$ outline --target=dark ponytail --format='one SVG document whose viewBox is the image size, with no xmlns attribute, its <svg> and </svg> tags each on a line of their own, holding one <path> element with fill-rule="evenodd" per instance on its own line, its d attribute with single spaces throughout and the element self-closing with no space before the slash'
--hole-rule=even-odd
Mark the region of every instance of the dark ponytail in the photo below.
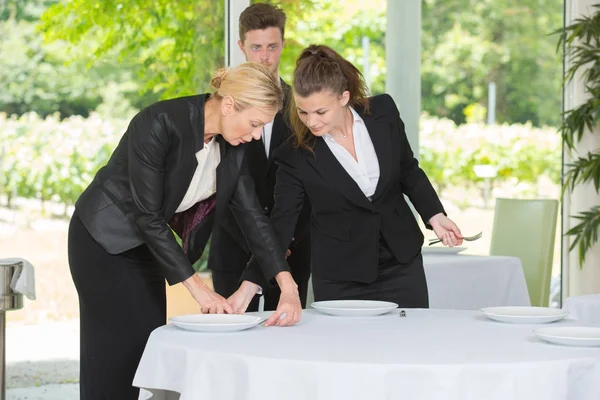
<svg viewBox="0 0 600 400">
<path fill-rule="evenodd" d="M 347 90 L 350 95 L 348 106 L 361 108 L 362 112 L 368 113 L 369 107 L 367 96 L 368 90 L 361 72 L 355 66 L 329 47 L 322 45 L 311 45 L 303 50 L 297 60 L 294 74 L 292 87 L 294 95 L 305 97 L 324 91 L 328 91 L 340 95 Z M 298 116 L 293 95 L 288 112 L 290 122 L 299 147 L 303 147 L 311 150 L 313 137 L 309 130 Z"/>
</svg>

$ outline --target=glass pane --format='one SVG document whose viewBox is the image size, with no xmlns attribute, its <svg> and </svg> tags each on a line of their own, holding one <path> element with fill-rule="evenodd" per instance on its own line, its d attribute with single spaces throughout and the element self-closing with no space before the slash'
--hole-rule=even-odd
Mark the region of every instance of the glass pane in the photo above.
<svg viewBox="0 0 600 400">
<path fill-rule="evenodd" d="M 311 44 L 323 44 L 332 48 L 354 64 L 364 74 L 372 93 L 376 94 L 385 92 L 385 50 L 384 46 L 385 38 L 387 0 L 377 0 L 369 1 L 368 5 L 360 0 L 335 1 L 287 0 L 269 2 L 281 7 L 286 13 L 287 18 L 285 38 L 286 42 L 280 65 L 280 75 L 286 82 L 290 83 L 296 60 L 302 50 Z"/>
<path fill-rule="evenodd" d="M 533 0 L 521 1 L 423 0 L 422 5 L 422 110 L 420 140 L 420 151 L 422 166 L 436 186 L 450 215 L 459 223 L 464 234 L 469 236 L 483 230 L 485 236 L 479 241 L 465 244 L 470 254 L 488 254 L 494 214 L 494 199 L 498 197 L 515 198 L 545 198 L 560 199 L 561 153 L 561 139 L 556 130 L 561 121 L 562 101 L 562 60 L 556 52 L 557 36 L 549 34 L 563 26 L 563 0 Z M 554 301 L 559 299 L 561 248 L 559 220 L 554 255 L 552 294 Z"/>
<path fill-rule="evenodd" d="M 210 77 L 215 69 L 224 65 L 224 2 L 211 0 L 153 1 L 146 0 L 83 2 L 48 0 L 26 0 L 7 3 L 0 7 L 0 81 L 8 83 L 0 95 L 0 237 L 0 258 L 19 256 L 28 259 L 36 268 L 38 301 L 26 303 L 24 309 L 7 313 L 10 322 L 34 323 L 72 319 L 78 317 L 78 301 L 69 270 L 66 248 L 67 229 L 74 202 L 91 181 L 96 171 L 105 164 L 134 114 L 144 107 L 161 99 L 208 91 Z"/>
</svg>

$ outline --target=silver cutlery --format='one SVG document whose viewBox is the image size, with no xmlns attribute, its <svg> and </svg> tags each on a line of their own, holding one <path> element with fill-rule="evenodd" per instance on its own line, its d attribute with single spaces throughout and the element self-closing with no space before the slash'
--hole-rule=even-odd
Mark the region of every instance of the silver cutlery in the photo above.
<svg viewBox="0 0 600 400">
<path fill-rule="evenodd" d="M 468 237 L 463 237 L 463 240 L 468 241 L 474 241 L 480 239 L 482 236 L 482 232 L 479 232 L 478 234 Z M 443 240 L 435 238 L 437 239 L 430 239 L 429 242 L 429 246 L 442 242 L 442 241 Z"/>
</svg>

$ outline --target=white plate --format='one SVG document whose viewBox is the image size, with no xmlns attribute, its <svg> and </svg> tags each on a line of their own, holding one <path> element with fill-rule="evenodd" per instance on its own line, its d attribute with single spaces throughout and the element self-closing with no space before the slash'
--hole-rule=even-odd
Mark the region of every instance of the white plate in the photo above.
<svg viewBox="0 0 600 400">
<path fill-rule="evenodd" d="M 387 313 L 397 308 L 398 304 L 390 302 L 380 301 L 358 300 L 336 300 L 332 301 L 319 301 L 311 303 L 311 307 L 325 314 L 339 316 L 358 316 L 362 317 L 367 316 L 375 316 Z"/>
<path fill-rule="evenodd" d="M 422 254 L 431 254 L 440 255 L 453 254 L 457 254 L 467 249 L 465 248 L 467 247 L 450 247 L 442 246 L 438 247 L 432 246 L 424 246 L 422 249 Z"/>
<path fill-rule="evenodd" d="M 481 311 L 484 315 L 490 319 L 501 322 L 528 324 L 534 324 L 549 323 L 557 321 L 567 317 L 569 313 L 564 310 L 546 307 L 510 307 L 494 307 L 482 308 Z"/>
<path fill-rule="evenodd" d="M 218 314 L 192 314 L 188 315 L 174 316 L 169 319 L 172 324 L 179 328 L 192 331 L 207 332 L 230 332 L 246 330 L 259 324 L 264 319 L 258 316 L 250 315 Z"/>
<path fill-rule="evenodd" d="M 587 327 L 563 326 L 561 327 L 549 327 L 534 329 L 534 333 L 541 338 L 551 343 L 570 346 L 600 346 L 600 328 L 596 327 Z"/>
</svg>

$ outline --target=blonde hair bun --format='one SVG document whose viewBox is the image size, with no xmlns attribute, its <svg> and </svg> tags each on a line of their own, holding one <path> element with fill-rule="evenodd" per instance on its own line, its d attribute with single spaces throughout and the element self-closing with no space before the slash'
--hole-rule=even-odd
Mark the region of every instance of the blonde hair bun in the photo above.
<svg viewBox="0 0 600 400">
<path fill-rule="evenodd" d="M 210 83 L 210 85 L 214 88 L 218 90 L 221 86 L 221 85 L 227 74 L 228 70 L 225 68 L 221 68 L 216 71 L 211 78 Z"/>
<path fill-rule="evenodd" d="M 276 112 L 281 109 L 283 104 L 284 94 L 277 76 L 264 65 L 253 63 L 244 63 L 237 66 L 226 69 L 224 68 L 217 70 L 213 75 L 210 82 L 215 89 L 213 96 L 220 98 L 228 96 L 232 97 L 238 110 L 254 107 L 271 112 Z"/>
</svg>

